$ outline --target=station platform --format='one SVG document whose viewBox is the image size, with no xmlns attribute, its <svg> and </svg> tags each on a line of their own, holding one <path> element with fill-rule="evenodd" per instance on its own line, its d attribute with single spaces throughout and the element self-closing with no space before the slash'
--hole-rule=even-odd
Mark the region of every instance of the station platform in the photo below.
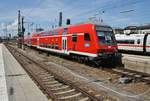
<svg viewBox="0 0 150 101">
<path fill-rule="evenodd" d="M 122 62 L 123 62 L 125 68 L 136 71 L 145 73 L 150 74 L 150 57 L 148 56 L 143 56 L 135 55 L 127 54 L 123 54 Z"/>
<path fill-rule="evenodd" d="M 3 44 L 0 44 L 0 101 L 51 101 L 47 99 L 47 98 L 40 90 L 37 86 L 28 75 L 21 66 L 15 59 Z"/>
</svg>

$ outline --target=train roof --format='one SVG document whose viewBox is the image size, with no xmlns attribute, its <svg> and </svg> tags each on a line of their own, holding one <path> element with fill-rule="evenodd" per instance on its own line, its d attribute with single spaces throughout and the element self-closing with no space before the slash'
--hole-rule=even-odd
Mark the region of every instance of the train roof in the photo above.
<svg viewBox="0 0 150 101">
<path fill-rule="evenodd" d="M 45 32 L 51 31 L 55 31 L 63 29 L 68 28 L 79 26 L 86 25 L 91 25 L 89 24 L 94 25 L 100 27 L 98 26 L 103 27 L 104 27 L 112 29 L 111 27 L 103 23 L 93 22 L 83 22 L 85 23 L 80 23 L 72 25 L 67 25 L 55 28 L 56 29 L 52 29 L 39 32 L 34 32 L 32 35 L 32 37 L 36 37 L 41 34 Z"/>
<path fill-rule="evenodd" d="M 110 27 L 111 29 L 111 27 L 103 23 L 95 22 L 81 22 L 83 23 L 79 23 L 71 25 L 72 24 L 68 25 L 65 25 L 61 27 L 56 28 L 56 29 L 60 29 L 63 28 L 61 29 L 65 28 L 78 26 L 82 25 L 86 25 L 90 24 L 99 26 Z"/>
<path fill-rule="evenodd" d="M 146 25 L 138 26 L 128 26 L 123 29 L 125 30 L 141 30 L 150 29 L 150 24 Z"/>
</svg>

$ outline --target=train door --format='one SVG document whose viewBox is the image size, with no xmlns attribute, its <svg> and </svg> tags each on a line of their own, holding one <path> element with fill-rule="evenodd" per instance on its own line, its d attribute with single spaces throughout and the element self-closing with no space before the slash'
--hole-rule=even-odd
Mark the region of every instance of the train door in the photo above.
<svg viewBox="0 0 150 101">
<path fill-rule="evenodd" d="M 143 42 L 143 52 L 146 53 L 147 52 L 147 48 L 146 48 L 148 43 L 147 40 L 148 34 L 145 34 Z"/>
<path fill-rule="evenodd" d="M 69 29 L 65 28 L 64 29 L 64 30 L 62 38 L 62 50 L 64 54 L 67 54 L 67 30 Z"/>
<path fill-rule="evenodd" d="M 146 45 L 146 52 L 150 53 L 150 34 L 148 34 Z"/>
<path fill-rule="evenodd" d="M 137 47 L 135 47 L 136 50 L 134 51 L 142 52 L 143 50 L 144 49 L 140 46 L 143 46 L 142 42 L 143 44 L 143 37 L 140 37 L 136 39 L 136 43 Z"/>
<path fill-rule="evenodd" d="M 64 54 L 67 54 L 67 37 L 62 37 L 62 49 Z"/>
</svg>

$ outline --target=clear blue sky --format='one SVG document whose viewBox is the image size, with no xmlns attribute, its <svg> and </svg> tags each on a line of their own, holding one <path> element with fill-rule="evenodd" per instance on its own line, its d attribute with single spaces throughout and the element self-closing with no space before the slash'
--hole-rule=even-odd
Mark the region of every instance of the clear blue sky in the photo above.
<svg viewBox="0 0 150 101">
<path fill-rule="evenodd" d="M 0 24 L 8 22 L 14 22 L 17 18 L 17 12 L 19 8 L 25 17 L 26 21 L 35 22 L 33 23 L 41 24 L 41 26 L 49 26 L 54 23 L 59 21 L 58 20 L 58 12 L 61 11 L 63 12 L 64 22 L 66 18 L 70 18 L 72 23 L 77 23 L 87 21 L 88 18 L 95 15 L 96 14 L 100 14 L 95 17 L 100 18 L 102 18 L 106 24 L 108 24 L 112 26 L 113 27 L 124 27 L 130 25 L 137 25 L 150 23 L 150 0 L 1 0 L 0 3 Z M 129 10 L 133 10 L 135 11 L 124 13 L 119 13 L 123 11 L 127 11 Z M 101 12 L 105 11 L 104 12 L 104 13 Z"/>
</svg>

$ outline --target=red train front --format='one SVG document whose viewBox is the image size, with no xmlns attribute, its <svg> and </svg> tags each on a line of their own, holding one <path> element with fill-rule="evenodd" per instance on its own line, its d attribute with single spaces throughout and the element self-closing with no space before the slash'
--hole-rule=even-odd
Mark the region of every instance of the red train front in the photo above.
<svg viewBox="0 0 150 101">
<path fill-rule="evenodd" d="M 71 58 L 75 58 L 82 62 L 82 61 L 86 61 L 93 60 L 97 62 L 105 59 L 106 60 L 110 58 L 114 58 L 117 52 L 117 46 L 115 38 L 111 27 L 105 25 L 101 25 L 89 23 L 85 23 L 87 24 L 72 25 L 66 26 L 68 27 L 63 27 L 52 30 L 47 31 L 33 34 L 31 39 L 30 39 L 32 46 L 36 47 L 39 49 L 48 51 L 61 54 L 62 55 L 67 55 L 71 57 Z"/>
</svg>

